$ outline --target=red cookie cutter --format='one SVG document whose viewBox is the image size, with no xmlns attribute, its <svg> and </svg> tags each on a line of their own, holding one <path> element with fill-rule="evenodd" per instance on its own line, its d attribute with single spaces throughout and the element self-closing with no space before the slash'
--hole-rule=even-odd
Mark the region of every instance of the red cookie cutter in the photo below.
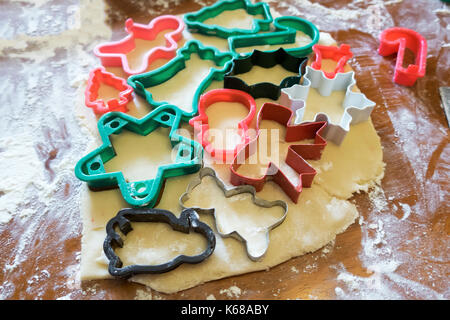
<svg viewBox="0 0 450 320">
<path fill-rule="evenodd" d="M 115 76 L 115 75 L 106 71 L 102 66 L 91 71 L 89 77 L 87 86 L 85 92 L 85 102 L 86 106 L 92 108 L 95 113 L 99 115 L 112 111 L 128 112 L 127 104 L 131 101 L 132 97 L 133 88 L 127 84 L 126 80 Z M 104 100 L 98 98 L 99 90 L 102 84 L 111 86 L 120 91 L 118 100 L 117 98 L 111 99 L 105 102 Z"/>
<path fill-rule="evenodd" d="M 169 60 L 175 57 L 178 46 L 177 43 L 182 37 L 182 33 L 184 29 L 184 24 L 181 18 L 171 15 L 163 15 L 154 19 L 147 25 L 135 23 L 131 18 L 126 20 L 125 28 L 129 35 L 122 39 L 116 42 L 112 42 L 99 45 L 94 49 L 94 54 L 101 59 L 102 65 L 106 67 L 123 67 L 123 69 L 128 75 L 139 74 L 145 72 L 149 66 L 157 59 L 165 59 Z M 159 33 L 164 30 L 175 30 L 165 34 L 166 43 L 165 47 L 161 46 L 154 47 L 146 53 L 140 66 L 134 70 L 131 69 L 126 55 L 136 48 L 136 39 L 141 39 L 150 41 L 155 39 Z"/>
<path fill-rule="evenodd" d="M 229 159 L 232 161 L 240 149 L 249 142 L 250 138 L 248 128 L 256 113 L 256 104 L 254 98 L 245 92 L 233 89 L 216 89 L 203 94 L 200 98 L 198 109 L 199 115 L 193 118 L 189 122 L 189 124 L 194 127 L 194 132 L 198 133 L 197 136 L 205 150 L 212 156 L 225 162 Z M 215 149 L 209 140 L 209 128 L 208 117 L 206 114 L 206 109 L 213 104 L 219 102 L 237 102 L 242 104 L 249 109 L 248 115 L 238 123 L 238 132 L 241 138 L 241 140 L 234 149 Z"/>
<path fill-rule="evenodd" d="M 261 191 L 266 181 L 271 180 L 278 184 L 294 203 L 297 203 L 298 199 L 303 187 L 310 187 L 317 172 L 304 159 L 315 160 L 320 159 L 323 150 L 327 144 L 325 139 L 320 135 L 326 126 L 326 122 L 315 122 L 305 123 L 298 125 L 291 125 L 294 118 L 295 114 L 290 108 L 273 103 L 265 103 L 262 107 L 258 115 L 257 123 L 258 137 L 247 144 L 237 154 L 231 166 L 231 174 L 230 178 L 233 185 L 240 185 L 245 184 L 252 185 L 257 191 Z M 260 135 L 260 125 L 262 120 L 272 120 L 286 126 L 286 133 L 284 138 L 286 142 L 298 142 L 307 139 L 314 139 L 314 144 L 294 144 L 289 146 L 285 161 L 290 166 L 299 174 L 299 181 L 298 185 L 294 185 L 284 173 L 272 162 L 270 162 L 264 176 L 260 178 L 253 178 L 244 176 L 237 173 L 237 171 L 243 161 L 256 152 L 257 148 L 258 139 Z"/>
<path fill-rule="evenodd" d="M 321 70 L 322 66 L 322 59 L 331 59 L 337 62 L 337 66 L 333 72 L 326 72 L 322 70 L 327 78 L 333 79 L 337 73 L 341 73 L 344 72 L 344 68 L 349 59 L 353 58 L 353 54 L 350 50 L 350 46 L 342 43 L 340 47 L 333 46 L 315 45 L 312 48 L 315 54 L 315 61 L 311 65 L 312 68 L 316 70 Z"/>
<path fill-rule="evenodd" d="M 406 86 L 413 86 L 418 77 L 422 77 L 425 75 L 427 54 L 427 42 L 425 38 L 415 31 L 407 28 L 394 27 L 383 31 L 380 36 L 380 45 L 378 49 L 378 53 L 383 56 L 387 56 L 397 52 L 397 57 L 393 81 L 398 84 Z M 406 48 L 412 51 L 415 56 L 415 64 L 411 64 L 406 68 L 403 67 L 404 61 L 404 54 Z"/>
</svg>

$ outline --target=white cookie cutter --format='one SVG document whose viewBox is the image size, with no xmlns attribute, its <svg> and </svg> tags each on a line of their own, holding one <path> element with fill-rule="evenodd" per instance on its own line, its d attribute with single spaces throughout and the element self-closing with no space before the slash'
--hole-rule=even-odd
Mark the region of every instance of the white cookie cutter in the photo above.
<svg viewBox="0 0 450 320">
<path fill-rule="evenodd" d="M 323 71 L 314 69 L 307 66 L 302 85 L 297 84 L 291 87 L 282 89 L 278 103 L 289 107 L 296 112 L 295 124 L 299 124 L 307 122 L 327 121 L 327 126 L 323 132 L 323 137 L 327 140 L 331 141 L 336 144 L 340 145 L 349 131 L 351 124 L 356 124 L 368 120 L 373 109 L 377 103 L 370 100 L 363 94 L 351 91 L 356 83 L 354 76 L 354 72 L 339 73 L 332 79 L 327 78 Z M 334 91 L 346 91 L 345 98 L 342 105 L 344 112 L 339 124 L 332 123 L 326 113 L 321 112 L 316 114 L 313 121 L 303 121 L 306 103 L 310 87 L 318 89 L 319 93 L 323 96 L 329 96 Z"/>
</svg>

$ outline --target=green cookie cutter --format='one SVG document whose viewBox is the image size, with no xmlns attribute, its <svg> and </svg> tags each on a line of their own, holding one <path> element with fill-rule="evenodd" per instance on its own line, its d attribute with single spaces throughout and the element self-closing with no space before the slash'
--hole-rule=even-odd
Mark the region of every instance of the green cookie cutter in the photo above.
<svg viewBox="0 0 450 320">
<path fill-rule="evenodd" d="M 174 105 L 165 105 L 156 109 L 141 119 L 135 118 L 127 114 L 119 112 L 110 112 L 101 117 L 98 122 L 98 128 L 103 144 L 80 160 L 75 167 L 75 174 L 78 179 L 87 182 L 89 188 L 95 191 L 114 188 L 118 186 L 125 201 L 133 206 L 139 207 L 146 206 L 153 207 L 157 202 L 166 177 L 167 178 L 190 174 L 198 171 L 202 165 L 203 149 L 199 143 L 179 135 L 176 132 L 181 120 L 181 111 Z M 155 178 L 150 180 L 127 182 L 122 172 L 106 172 L 104 164 L 117 155 L 110 140 L 109 136 L 113 134 L 119 134 L 125 129 L 145 137 L 159 127 L 171 127 L 169 135 L 172 147 L 176 154 L 174 163 L 159 166 Z"/>
<path fill-rule="evenodd" d="M 308 35 L 312 40 L 311 42 L 304 46 L 293 48 L 285 48 L 285 51 L 295 56 L 306 56 L 312 52 L 312 46 L 319 42 L 320 33 L 317 27 L 310 21 L 298 17 L 290 16 L 282 16 L 284 17 L 279 17 L 274 20 L 275 31 L 273 32 L 250 35 L 243 35 L 230 37 L 228 40 L 230 52 L 231 52 L 236 56 L 241 56 L 251 53 L 239 54 L 236 50 L 237 48 L 241 48 L 264 45 L 279 45 L 291 43 L 295 43 L 297 31 L 301 31 Z M 275 49 L 270 51 L 277 51 Z"/>
<path fill-rule="evenodd" d="M 205 7 L 196 12 L 190 13 L 184 15 L 184 21 L 189 31 L 193 33 L 198 33 L 210 36 L 214 36 L 227 39 L 232 36 L 255 34 L 261 31 L 268 31 L 273 20 L 271 15 L 269 6 L 267 3 L 261 2 L 253 4 L 248 0 L 222 0 L 211 6 Z M 244 9 L 249 15 L 262 15 L 264 19 L 254 19 L 252 29 L 227 28 L 216 25 L 209 25 L 204 23 L 205 20 L 216 17 L 226 11 L 238 10 L 239 9 Z"/>
<path fill-rule="evenodd" d="M 214 80 L 221 81 L 224 79 L 224 75 L 231 69 L 233 56 L 230 52 L 223 53 L 212 47 L 203 46 L 202 43 L 196 40 L 190 40 L 177 52 L 177 56 L 160 68 L 142 74 L 134 75 L 128 78 L 128 83 L 134 90 L 137 94 L 145 98 L 148 103 L 153 107 L 158 107 L 171 103 L 163 101 L 155 101 L 151 93 L 145 89 L 160 85 L 174 77 L 177 73 L 186 68 L 185 62 L 190 59 L 192 53 L 197 53 L 202 60 L 212 60 L 218 66 L 222 69 L 210 68 L 209 74 L 202 81 L 196 90 L 192 103 L 192 112 L 188 112 L 180 109 L 182 113 L 182 120 L 187 121 L 198 113 L 198 102 L 201 95 L 210 85 Z"/>
</svg>

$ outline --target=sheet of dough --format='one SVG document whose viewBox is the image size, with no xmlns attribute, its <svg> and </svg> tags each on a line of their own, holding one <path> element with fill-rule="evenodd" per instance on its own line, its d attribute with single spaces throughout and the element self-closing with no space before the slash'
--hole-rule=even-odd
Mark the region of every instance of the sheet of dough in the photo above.
<svg viewBox="0 0 450 320">
<path fill-rule="evenodd" d="M 297 204 L 292 203 L 276 184 L 268 182 L 258 196 L 269 200 L 284 199 L 289 205 L 288 215 L 284 223 L 270 232 L 270 245 L 263 259 L 257 262 L 249 260 L 243 243 L 231 238 L 224 239 L 217 235 L 217 244 L 213 255 L 205 262 L 195 265 L 183 265 L 167 274 L 136 276 L 130 280 L 150 286 L 160 292 L 171 293 L 186 289 L 208 281 L 244 273 L 267 269 L 297 256 L 320 249 L 332 240 L 354 222 L 358 215 L 355 205 L 346 200 L 355 192 L 364 191 L 382 178 L 384 173 L 380 140 L 370 120 L 352 127 L 343 144 L 339 147 L 329 143 L 320 160 L 310 162 L 318 172 L 311 188 L 304 188 Z M 81 276 L 83 280 L 110 278 L 107 269 L 108 262 L 103 253 L 102 244 L 105 237 L 105 225 L 122 207 L 129 207 L 123 200 L 118 190 L 91 192 L 85 185 L 82 190 L 80 207 L 83 218 Z M 203 249 L 204 241 L 201 236 L 175 232 L 163 224 L 138 225 L 126 238 L 126 250 L 118 251 L 124 263 L 160 263 L 181 253 L 195 254 Z M 158 143 L 164 151 L 170 152 L 170 147 L 160 142 L 154 137 L 141 137 L 128 133 L 119 135 L 115 145 L 120 157 L 120 150 L 126 150 L 126 156 L 117 158 L 107 169 L 123 168 L 125 175 L 132 178 L 141 175 L 150 179 L 156 167 L 148 157 L 148 150 L 143 151 L 142 143 L 151 147 Z M 197 206 L 207 205 L 214 199 L 224 228 L 234 228 L 233 223 L 246 212 L 262 212 L 247 209 L 253 203 L 239 199 L 224 199 L 211 180 L 206 179 L 192 199 Z M 168 209 L 178 215 L 180 211 L 178 199 L 195 175 L 168 179 L 158 208 Z M 223 128 L 229 128 L 246 114 L 244 107 L 230 105 L 225 108 L 219 104 L 209 111 L 211 123 Z M 312 89 L 307 101 L 308 112 L 315 112 L 314 108 L 329 108 L 338 113 L 344 95 L 339 92 L 326 100 L 326 104 L 322 103 L 323 98 Z M 275 82 L 289 74 L 280 68 L 273 68 L 269 74 L 264 69 L 255 68 L 245 77 L 248 82 L 258 82 L 263 73 L 264 78 Z M 95 127 L 95 117 L 83 110 L 81 102 L 76 110 L 80 120 L 96 140 L 89 150 L 100 144 Z M 179 91 L 177 97 L 187 97 L 196 85 L 178 87 L 169 84 L 157 90 L 160 94 L 168 96 L 176 87 Z M 134 99 L 129 114 L 139 118 L 151 110 L 141 99 Z M 210 159 L 205 159 L 225 182 L 229 181 L 229 166 L 210 163 Z M 221 48 L 224 40 L 186 33 L 185 37 L 194 37 Z M 257 215 L 260 226 L 269 225 L 279 213 Z M 190 67 L 201 70 L 203 61 L 193 56 Z M 201 216 L 202 221 L 208 223 L 214 230 L 214 222 L 211 216 Z M 260 237 L 250 237 L 250 245 L 258 247 Z M 329 35 L 321 34 L 321 43 L 331 43 Z M 183 124 L 184 134 L 192 134 L 191 127 Z M 223 87 L 221 82 L 214 82 L 210 89 Z M 257 99 L 258 108 L 270 99 Z M 264 125 L 268 128 L 283 128 L 269 122 Z M 249 214 L 246 221 L 256 221 L 257 216 Z M 163 130 L 155 134 L 164 137 Z M 246 18 L 237 16 L 238 20 Z M 293 181 L 297 178 L 291 175 Z"/>
</svg>

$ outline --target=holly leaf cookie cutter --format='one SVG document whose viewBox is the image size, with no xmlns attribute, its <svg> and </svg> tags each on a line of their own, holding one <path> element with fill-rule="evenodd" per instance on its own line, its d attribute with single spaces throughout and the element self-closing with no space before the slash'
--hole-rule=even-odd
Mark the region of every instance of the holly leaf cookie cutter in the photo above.
<svg viewBox="0 0 450 320">
<path fill-rule="evenodd" d="M 75 174 L 79 180 L 86 181 L 90 189 L 94 191 L 119 187 L 124 200 L 132 206 L 154 206 L 159 198 L 165 179 L 197 172 L 201 168 L 203 150 L 200 144 L 177 134 L 177 130 L 181 120 L 181 112 L 177 107 L 170 105 L 165 105 L 151 112 L 143 118 L 137 119 L 124 113 L 110 112 L 101 117 L 98 122 L 98 131 L 103 142 L 101 146 L 79 160 L 75 168 Z M 154 179 L 139 181 L 127 182 L 122 172 L 106 172 L 104 164 L 117 155 L 109 137 L 113 134 L 118 134 L 125 129 L 145 137 L 159 127 L 170 127 L 171 129 L 168 137 L 176 154 L 174 163 L 159 166 Z"/>
<path fill-rule="evenodd" d="M 108 271 L 112 276 L 122 278 L 127 278 L 134 275 L 143 274 L 158 274 L 168 272 L 176 268 L 184 263 L 192 264 L 196 264 L 205 260 L 213 253 L 216 243 L 216 239 L 213 231 L 208 225 L 200 221 L 196 212 L 192 209 L 186 209 L 182 211 L 179 218 L 169 211 L 160 209 L 140 208 L 127 208 L 119 211 L 118 214 L 107 223 L 106 230 L 107 235 L 103 245 L 104 252 L 109 261 Z M 184 233 L 189 234 L 191 230 L 204 236 L 207 241 L 207 246 L 203 252 L 194 256 L 179 255 L 170 261 L 162 264 L 154 265 L 129 265 L 124 267 L 122 262 L 115 252 L 116 247 L 123 248 L 124 242 L 115 229 L 117 225 L 123 235 L 127 235 L 132 229 L 131 222 L 143 223 L 148 222 L 161 222 L 169 224 L 173 230 Z"/>
<path fill-rule="evenodd" d="M 200 85 L 196 89 L 192 103 L 192 111 L 188 112 L 180 109 L 182 113 L 183 120 L 188 120 L 198 113 L 198 103 L 200 96 L 209 86 L 214 80 L 219 81 L 223 80 L 224 75 L 230 70 L 233 56 L 229 53 L 222 53 L 215 48 L 203 46 L 198 40 L 190 40 L 178 51 L 177 56 L 168 63 L 160 68 L 141 74 L 132 76 L 128 78 L 128 84 L 134 89 L 136 93 L 145 98 L 148 103 L 155 108 L 170 103 L 163 101 L 154 101 L 152 93 L 145 89 L 163 84 L 175 76 L 180 71 L 186 68 L 185 62 L 190 59 L 191 55 L 194 53 L 198 54 L 201 59 L 206 60 L 212 60 L 220 69 L 214 68 L 210 68 L 209 74 L 203 79 Z"/>
<path fill-rule="evenodd" d="M 247 254 L 250 259 L 254 261 L 260 260 L 266 252 L 269 246 L 270 241 L 269 236 L 269 232 L 281 224 L 285 219 L 287 215 L 288 209 L 287 203 L 281 200 L 271 201 L 265 200 L 257 197 L 255 188 L 249 185 L 247 185 L 231 188 L 227 188 L 223 182 L 217 177 L 216 173 L 212 168 L 204 167 L 199 172 L 197 177 L 190 182 L 185 193 L 179 198 L 179 202 L 182 208 L 186 210 L 185 204 L 189 199 L 194 189 L 202 183 L 202 179 L 208 176 L 214 179 L 215 183 L 221 190 L 226 198 L 230 198 L 239 194 L 248 193 L 251 195 L 253 204 L 259 207 L 270 208 L 277 206 L 281 207 L 283 210 L 283 215 L 272 224 L 264 229 L 265 235 L 265 244 L 259 252 L 252 252 L 249 248 L 248 241 L 236 230 L 226 233 L 221 233 L 222 227 L 218 224 L 217 213 L 217 209 L 213 208 L 204 208 L 196 207 L 190 208 L 201 214 L 209 214 L 214 217 L 216 230 L 221 237 L 226 238 L 231 237 L 240 241 L 245 245 Z"/>
<path fill-rule="evenodd" d="M 177 42 L 182 38 L 182 33 L 184 29 L 184 24 L 181 18 L 171 15 L 163 15 L 154 19 L 147 25 L 135 23 L 131 18 L 125 21 L 125 29 L 128 34 L 126 37 L 118 41 L 101 44 L 94 48 L 94 54 L 99 57 L 103 66 L 108 67 L 122 67 L 125 72 L 129 75 L 137 74 L 145 72 L 152 63 L 158 59 L 163 59 L 170 60 L 175 56 L 178 46 Z M 155 40 L 157 35 L 166 30 L 174 30 L 164 35 L 166 41 L 164 46 L 157 46 L 148 51 L 143 58 L 140 66 L 135 69 L 131 68 L 128 60 L 127 55 L 136 48 L 136 39 L 141 39 L 150 41 Z"/>
<path fill-rule="evenodd" d="M 205 7 L 196 12 L 184 14 L 184 21 L 189 31 L 193 33 L 198 33 L 210 36 L 215 36 L 226 39 L 232 36 L 247 34 L 255 34 L 261 31 L 268 31 L 273 20 L 271 15 L 269 6 L 267 3 L 261 2 L 253 4 L 248 0 L 221 0 L 210 6 Z M 204 23 L 205 20 L 216 17 L 226 11 L 238 10 L 239 9 L 244 9 L 249 15 L 262 15 L 262 19 L 254 19 L 253 24 L 251 29 L 231 28 L 227 28 L 216 25 L 209 25 Z"/>
</svg>

